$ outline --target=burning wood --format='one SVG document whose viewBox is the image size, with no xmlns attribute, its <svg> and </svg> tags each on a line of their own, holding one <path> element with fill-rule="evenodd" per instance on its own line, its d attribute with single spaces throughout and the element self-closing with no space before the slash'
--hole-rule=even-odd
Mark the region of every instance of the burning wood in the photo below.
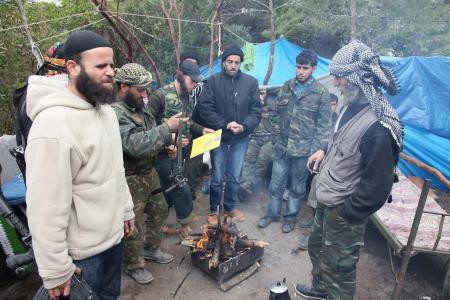
<svg viewBox="0 0 450 300">
<path fill-rule="evenodd" d="M 222 223 L 218 215 L 214 214 L 208 215 L 207 223 L 202 225 L 202 232 L 195 232 L 186 240 L 182 242 L 182 245 L 191 247 L 191 253 L 201 253 L 200 259 L 207 260 L 208 268 L 210 269 L 217 268 L 219 264 L 229 260 L 245 252 L 247 252 L 252 248 L 263 248 L 269 245 L 268 243 L 260 240 L 249 239 L 239 231 L 235 223 L 229 222 L 227 217 Z"/>
</svg>

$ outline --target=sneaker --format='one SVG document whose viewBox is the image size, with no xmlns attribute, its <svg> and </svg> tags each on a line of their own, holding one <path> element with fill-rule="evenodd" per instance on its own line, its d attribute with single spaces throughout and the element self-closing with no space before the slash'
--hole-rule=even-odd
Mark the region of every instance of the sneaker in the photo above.
<svg viewBox="0 0 450 300">
<path fill-rule="evenodd" d="M 266 215 L 267 216 L 262 217 L 258 222 L 258 227 L 261 228 L 265 228 L 271 223 L 274 221 L 272 218 Z"/>
<path fill-rule="evenodd" d="M 250 195 L 250 192 L 246 189 L 242 187 L 240 187 L 238 191 L 238 198 L 240 202 L 246 202 L 246 201 Z"/>
<path fill-rule="evenodd" d="M 154 278 L 150 271 L 147 270 L 143 268 L 136 268 L 138 269 L 126 270 L 126 273 L 134 280 L 138 283 L 141 284 L 146 284 L 152 282 Z"/>
<path fill-rule="evenodd" d="M 295 221 L 285 221 L 282 226 L 282 232 L 284 233 L 288 233 L 292 231 L 293 229 L 294 231 L 295 225 Z"/>
<path fill-rule="evenodd" d="M 144 255 L 143 255 L 146 260 L 152 260 L 157 262 L 161 264 L 165 264 L 170 263 L 173 259 L 173 255 L 164 252 L 159 249 L 161 248 L 159 248 L 155 250 L 144 249 Z"/>
<path fill-rule="evenodd" d="M 315 289 L 315 288 L 300 284 L 297 284 L 295 288 L 295 292 L 299 295 L 306 299 L 325 300 L 327 299 L 328 294 L 324 291 Z"/>
<path fill-rule="evenodd" d="M 314 219 L 314 215 L 311 215 L 300 219 L 299 222 L 299 226 L 302 228 L 309 228 L 313 225 Z"/>
<path fill-rule="evenodd" d="M 236 209 L 235 209 L 231 211 L 224 211 L 224 216 L 227 216 L 233 219 L 238 222 L 242 222 L 246 219 L 245 218 L 244 214 L 240 211 Z"/>
</svg>

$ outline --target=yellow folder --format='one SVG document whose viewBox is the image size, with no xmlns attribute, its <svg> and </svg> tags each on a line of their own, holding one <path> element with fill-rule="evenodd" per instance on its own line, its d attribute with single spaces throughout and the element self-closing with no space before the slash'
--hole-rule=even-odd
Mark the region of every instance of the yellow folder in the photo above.
<svg viewBox="0 0 450 300">
<path fill-rule="evenodd" d="M 222 129 L 221 129 L 208 134 L 206 134 L 193 140 L 193 142 L 190 159 L 191 158 L 192 158 L 199 155 L 204 153 L 205 152 L 216 148 L 220 146 L 221 136 L 222 133 Z"/>
</svg>

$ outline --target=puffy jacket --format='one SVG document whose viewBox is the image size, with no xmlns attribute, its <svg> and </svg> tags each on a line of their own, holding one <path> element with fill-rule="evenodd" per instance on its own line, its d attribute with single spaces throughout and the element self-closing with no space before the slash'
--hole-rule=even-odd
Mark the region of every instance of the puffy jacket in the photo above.
<svg viewBox="0 0 450 300">
<path fill-rule="evenodd" d="M 223 129 L 222 140 L 227 143 L 233 143 L 253 132 L 260 122 L 262 108 L 259 99 L 259 91 L 257 79 L 240 71 L 233 77 L 223 72 L 214 76 L 208 80 L 197 104 L 193 116 L 194 120 L 201 125 L 216 130 Z M 231 131 L 226 129 L 227 123 L 234 121 L 244 126 L 244 131 L 240 134 L 234 135 Z"/>
</svg>

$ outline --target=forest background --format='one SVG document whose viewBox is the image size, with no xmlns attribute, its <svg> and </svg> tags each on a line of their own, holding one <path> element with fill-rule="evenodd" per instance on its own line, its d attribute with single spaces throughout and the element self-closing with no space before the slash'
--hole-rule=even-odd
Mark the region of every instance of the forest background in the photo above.
<svg viewBox="0 0 450 300">
<path fill-rule="evenodd" d="M 0 0 L 0 134 L 14 134 L 14 111 L 12 96 L 15 89 L 24 85 L 29 75 L 37 71 L 38 62 L 32 53 L 23 20 L 26 16 L 32 40 L 43 55 L 56 41 L 64 41 L 69 33 L 79 28 L 97 31 L 112 41 L 115 49 L 115 62 L 117 66 L 132 61 L 143 64 L 164 84 L 173 78 L 180 52 L 192 49 L 199 54 L 201 66 L 218 57 L 221 48 L 231 44 L 262 43 L 282 36 L 304 48 L 312 48 L 322 56 L 331 58 L 336 51 L 353 38 L 358 38 L 370 46 L 380 55 L 395 56 L 419 56 L 450 55 L 450 0 L 229 0 L 66 0 L 42 1 Z M 19 10 L 20 4 L 23 8 L 23 13 Z"/>
</svg>

